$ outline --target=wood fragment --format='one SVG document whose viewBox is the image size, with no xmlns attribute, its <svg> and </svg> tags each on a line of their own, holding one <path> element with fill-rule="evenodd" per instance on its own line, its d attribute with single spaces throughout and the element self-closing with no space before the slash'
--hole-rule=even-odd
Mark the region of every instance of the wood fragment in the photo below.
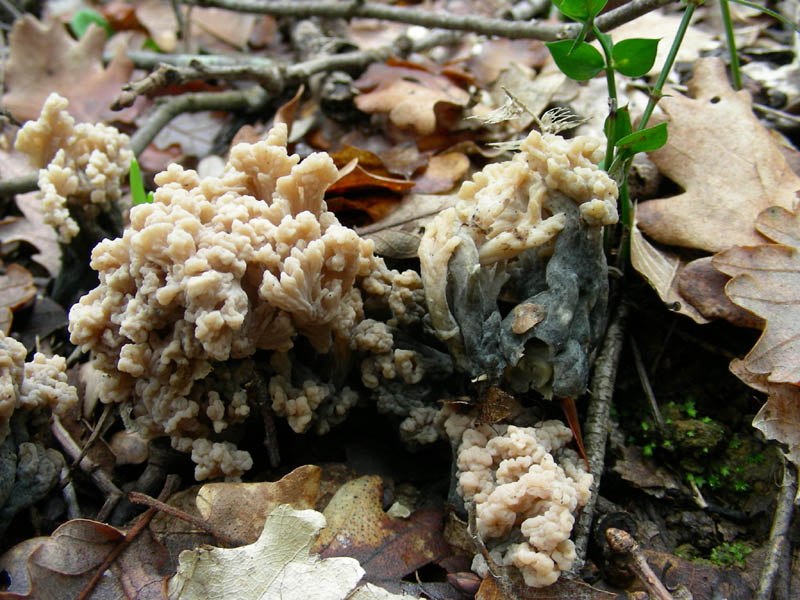
<svg viewBox="0 0 800 600">
<path fill-rule="evenodd" d="M 672 596 L 652 570 L 640 549 L 638 544 L 629 533 L 623 530 L 609 527 L 606 531 L 606 539 L 613 552 L 625 556 L 631 568 L 646 588 L 652 600 L 673 600 Z"/>
</svg>

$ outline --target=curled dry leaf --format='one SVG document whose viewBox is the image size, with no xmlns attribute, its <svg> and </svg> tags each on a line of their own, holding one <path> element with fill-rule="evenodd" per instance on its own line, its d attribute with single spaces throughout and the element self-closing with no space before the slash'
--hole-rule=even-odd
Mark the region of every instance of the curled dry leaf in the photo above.
<svg viewBox="0 0 800 600">
<path fill-rule="evenodd" d="M 744 247 L 733 247 L 712 257 L 716 269 L 732 277 L 725 287 L 726 294 L 734 303 L 766 320 L 766 326 L 757 343 L 744 359 L 744 367 L 753 374 L 766 375 L 769 382 L 800 383 L 800 211 L 796 214 L 777 206 L 766 210 L 757 217 L 756 230 L 779 243 Z"/>
<path fill-rule="evenodd" d="M 7 335 L 11 327 L 13 316 L 13 311 L 23 306 L 33 299 L 36 294 L 36 290 L 31 273 L 23 267 L 17 264 L 10 264 L 6 269 L 5 275 L 0 275 L 0 330 Z"/>
<path fill-rule="evenodd" d="M 16 195 L 16 203 L 25 218 L 8 217 L 0 221 L 0 243 L 9 243 L 19 241 L 23 241 L 34 245 L 40 251 L 32 256 L 34 260 L 46 268 L 50 275 L 54 277 L 59 273 L 61 265 L 61 250 L 57 240 L 55 230 L 49 225 L 45 223 L 41 210 L 41 203 L 38 192 Z"/>
<path fill-rule="evenodd" d="M 775 205 L 791 208 L 800 189 L 800 178 L 792 171 L 770 134 L 752 113 L 752 99 L 747 91 L 734 92 L 728 83 L 724 63 L 718 59 L 699 59 L 689 85 L 690 98 L 676 93 L 669 97 L 664 97 L 659 104 L 667 115 L 669 138 L 667 145 L 649 155 L 661 172 L 686 190 L 677 196 L 643 202 L 637 208 L 638 225 L 646 235 L 661 243 L 718 252 L 733 245 L 758 245 L 767 240 L 752 228 L 756 218 L 764 208 Z"/>
<path fill-rule="evenodd" d="M 93 24 L 79 41 L 72 40 L 62 22 L 43 24 L 28 14 L 15 22 L 9 40 L 10 51 L 5 73 L 5 84 L 8 90 L 2 97 L 2 104 L 19 121 L 37 118 L 46 98 L 51 92 L 56 91 L 69 100 L 70 112 L 78 122 L 94 122 L 108 119 L 129 120 L 139 109 L 131 109 L 115 113 L 108 108 L 118 95 L 122 85 L 128 81 L 134 65 L 120 49 L 106 68 L 103 64 L 102 55 L 106 40 L 105 30 Z"/>
<path fill-rule="evenodd" d="M 729 278 L 712 265 L 712 257 L 708 256 L 688 262 L 678 273 L 678 284 L 681 295 L 707 319 L 723 319 L 736 326 L 763 329 L 764 321 L 750 312 L 732 303 L 724 291 Z"/>
<path fill-rule="evenodd" d="M 353 85 L 363 92 L 355 98 L 355 103 L 359 110 L 369 113 L 388 113 L 391 122 L 402 129 L 412 129 L 420 135 L 430 135 L 437 129 L 437 119 L 442 115 L 436 111 L 449 109 L 459 111 L 469 102 L 469 94 L 444 76 L 434 74 L 420 68 L 409 68 L 409 66 L 392 66 L 385 64 L 372 64 L 367 70 Z"/>
<path fill-rule="evenodd" d="M 35 538 L 10 549 L 0 560 L 0 564 L 13 567 L 6 573 L 14 575 L 7 588 L 18 600 L 31 599 L 71 600 L 78 597 L 107 557 L 124 539 L 125 532 L 105 524 L 85 519 L 75 519 L 67 522 L 57 528 L 49 538 Z M 115 559 L 113 568 L 105 570 L 90 598 L 130 598 L 138 600 L 163 600 L 162 579 L 172 569 L 164 548 L 154 540 L 148 530 L 139 533 Z"/>
<path fill-rule="evenodd" d="M 678 256 L 671 252 L 662 251 L 654 246 L 643 236 L 635 218 L 630 239 L 630 248 L 631 264 L 647 281 L 665 303 L 676 306 L 676 311 L 692 318 L 695 322 L 703 324 L 708 322 L 707 318 L 688 301 L 683 296 L 679 286 L 679 276 L 686 265 Z"/>
</svg>

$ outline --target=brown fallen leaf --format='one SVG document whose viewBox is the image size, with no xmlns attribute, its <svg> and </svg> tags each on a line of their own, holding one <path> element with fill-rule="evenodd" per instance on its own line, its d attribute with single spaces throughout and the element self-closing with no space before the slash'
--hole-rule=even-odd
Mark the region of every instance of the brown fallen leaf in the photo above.
<svg viewBox="0 0 800 600">
<path fill-rule="evenodd" d="M 36 291 L 31 273 L 20 265 L 11 263 L 6 269 L 5 275 L 0 275 L 0 330 L 7 335 L 11 327 L 13 316 L 13 311 L 21 307 L 34 298 Z"/>
<path fill-rule="evenodd" d="M 111 526 L 86 519 L 75 519 L 67 522 L 57 528 L 49 538 L 36 538 L 37 543 L 21 542 L 21 550 L 10 549 L 0 560 L 0 564 L 8 562 L 14 565 L 15 578 L 7 588 L 16 592 L 13 596 L 0 592 L 0 598 L 66 600 L 77 598 L 106 558 L 124 538 L 124 532 Z M 164 600 L 162 579 L 173 570 L 164 549 L 146 529 L 136 536 L 105 572 L 91 595 L 93 599 L 131 598 L 138 600 Z M 25 572 L 21 567 L 21 560 L 25 560 Z"/>
<path fill-rule="evenodd" d="M 50 275 L 54 277 L 58 275 L 61 267 L 61 250 L 57 240 L 55 230 L 49 225 L 44 222 L 41 210 L 41 202 L 38 191 L 24 194 L 17 194 L 16 199 L 17 206 L 25 217 L 10 217 L 0 220 L 0 245 L 20 241 L 26 242 L 35 246 L 40 251 L 33 255 L 33 259 L 46 268 Z"/>
<path fill-rule="evenodd" d="M 791 208 L 800 189 L 800 179 L 793 173 L 770 134 L 752 113 L 752 99 L 747 91 L 734 92 L 728 83 L 724 64 L 720 59 L 698 59 L 689 87 L 691 98 L 676 93 L 661 100 L 660 105 L 667 116 L 669 139 L 664 147 L 650 155 L 661 172 L 686 190 L 677 196 L 643 202 L 636 208 L 639 226 L 648 236 L 661 243 L 717 252 L 734 245 L 757 245 L 767 241 L 752 228 L 756 218 L 763 209 L 776 205 Z"/>
<path fill-rule="evenodd" d="M 756 230 L 779 243 L 745 247 L 734 247 L 713 256 L 713 266 L 733 278 L 725 286 L 726 294 L 734 303 L 766 320 L 766 326 L 757 343 L 744 359 L 744 367 L 753 374 L 766 375 L 769 382 L 800 383 L 800 211 L 796 214 L 776 205 L 762 212 L 756 222 Z"/>
<path fill-rule="evenodd" d="M 372 64 L 362 76 L 352 84 L 363 92 L 354 99 L 358 109 L 367 113 L 387 113 L 391 122 L 401 129 L 412 129 L 420 135 L 430 135 L 437 129 L 437 122 L 447 110 L 459 112 L 469 102 L 469 94 L 446 77 L 408 66 L 392 66 L 385 64 Z"/>
<path fill-rule="evenodd" d="M 753 426 L 764 434 L 766 438 L 778 441 L 788 447 L 787 459 L 800 468 L 800 387 L 789 383 L 774 383 L 769 381 L 765 375 L 756 374 L 748 371 L 742 360 L 734 359 L 730 365 L 731 372 L 749 386 L 768 395 L 767 400 L 753 419 Z"/>
<path fill-rule="evenodd" d="M 262 532 L 267 517 L 278 505 L 287 504 L 298 510 L 313 508 L 319 490 L 321 469 L 313 465 L 306 465 L 297 468 L 276 482 L 241 483 L 214 483 L 203 485 L 197 493 L 196 502 L 200 515 L 208 522 L 219 530 L 234 538 L 253 544 Z"/>
<path fill-rule="evenodd" d="M 447 152 L 442 154 L 431 157 L 426 168 L 420 176 L 414 180 L 415 184 L 412 191 L 418 193 L 437 193 L 450 191 L 467 173 L 471 164 L 469 158 L 462 152 Z"/>
<path fill-rule="evenodd" d="M 365 580 L 378 584 L 392 591 L 403 577 L 415 570 L 451 554 L 443 537 L 442 525 L 443 515 L 439 508 L 430 507 L 419 509 L 406 519 L 392 519 L 382 510 L 383 486 L 379 476 L 364 476 L 346 483 L 338 490 L 324 510 L 327 526 L 323 529 L 311 551 L 318 551 L 321 557 L 349 556 L 357 559 L 366 572 Z"/>
<path fill-rule="evenodd" d="M 94 122 L 106 120 L 130 120 L 140 110 L 136 107 L 113 113 L 109 107 L 119 94 L 121 86 L 128 81 L 133 69 L 133 64 L 120 48 L 107 67 L 103 66 L 102 55 L 106 40 L 105 30 L 93 24 L 79 41 L 72 40 L 62 22 L 43 24 L 29 14 L 14 22 L 9 41 L 9 56 L 5 72 L 5 84 L 8 91 L 2 96 L 2 104 L 19 122 L 37 118 L 47 96 L 54 90 L 69 100 L 70 112 L 78 122 Z"/>
</svg>

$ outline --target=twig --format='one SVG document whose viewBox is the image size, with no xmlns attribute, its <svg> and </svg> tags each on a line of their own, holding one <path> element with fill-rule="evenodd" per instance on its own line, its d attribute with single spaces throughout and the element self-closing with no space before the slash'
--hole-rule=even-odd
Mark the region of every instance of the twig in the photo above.
<svg viewBox="0 0 800 600">
<path fill-rule="evenodd" d="M 181 47 L 185 52 L 189 52 L 189 41 L 190 33 L 184 20 L 181 8 L 181 0 L 170 0 L 170 4 L 177 24 L 177 30 L 176 35 L 181 41 Z"/>
<path fill-rule="evenodd" d="M 624 530 L 609 527 L 606 531 L 606 538 L 611 549 L 616 553 L 626 555 L 628 563 L 647 590 L 651 598 L 655 600 L 673 600 L 672 596 L 652 570 L 635 540 Z"/>
<path fill-rule="evenodd" d="M 6 12 L 7 12 L 12 16 L 15 21 L 19 19 L 23 18 L 23 14 L 11 1 L 7 0 L 0 0 L 0 4 Z"/>
<path fill-rule="evenodd" d="M 247 542 L 229 536 L 204 520 L 189 514 L 163 502 L 141 493 L 135 492 L 130 492 L 128 497 L 132 502 L 146 505 L 154 509 L 179 519 L 183 520 L 208 533 L 225 544 L 231 546 L 240 546 L 246 544 Z"/>
<path fill-rule="evenodd" d="M 602 474 L 604 467 L 606 444 L 609 428 L 609 414 L 621 352 L 623 347 L 625 326 L 628 310 L 627 304 L 623 299 L 618 305 L 607 331 L 603 346 L 596 362 L 591 384 L 591 399 L 584 424 L 584 440 L 593 480 L 590 499 L 582 510 L 576 527 L 575 542 L 577 558 L 570 572 L 578 573 L 583 565 L 591 529 Z"/>
<path fill-rule="evenodd" d="M 68 519 L 74 519 L 81 518 L 82 514 L 78 503 L 74 485 L 70 477 L 70 470 L 65 466 L 60 470 L 60 480 L 62 497 L 67 507 L 67 515 Z"/>
<path fill-rule="evenodd" d="M 371 2 L 322 0 L 318 2 L 294 2 L 250 0 L 189 0 L 192 5 L 220 8 L 240 12 L 302 18 L 320 17 L 339 18 L 372 18 L 428 27 L 472 32 L 486 35 L 505 37 L 511 39 L 535 39 L 550 41 L 577 37 L 581 27 L 578 23 L 558 24 L 535 21 L 513 21 L 474 15 L 457 15 Z M 597 18 L 596 23 L 601 30 L 606 31 L 628 22 L 671 2 L 673 0 L 634 0 Z"/>
<path fill-rule="evenodd" d="M 758 103 L 753 103 L 753 108 L 756 110 L 780 119 L 784 119 L 796 124 L 800 124 L 800 116 L 789 113 Z"/>
<path fill-rule="evenodd" d="M 107 570 L 117 558 L 136 538 L 148 525 L 156 513 L 155 509 L 151 508 L 143 514 L 141 518 L 130 528 L 102 563 L 95 571 L 94 575 L 84 588 L 76 600 L 85 600 L 89 597 L 99 581 L 105 575 Z M 164 487 L 159 495 L 159 498 L 167 499 L 178 485 L 179 479 L 175 475 L 170 475 L 165 483 Z"/>
<path fill-rule="evenodd" d="M 635 367 L 644 392 L 649 402 L 659 434 L 663 437 L 664 433 L 664 421 L 662 416 L 653 390 L 639 349 L 634 337 L 630 335 L 629 340 L 634 360 Z"/>
<path fill-rule="evenodd" d="M 788 554 L 789 545 L 788 534 L 794 509 L 794 500 L 797 489 L 797 470 L 793 464 L 784 460 L 783 478 L 777 500 L 775 513 L 770 534 L 770 539 L 767 554 L 760 578 L 755 600 L 770 600 L 772 592 L 777 575 Z"/>
<path fill-rule="evenodd" d="M 216 110 L 255 112 L 264 107 L 270 98 L 264 89 L 258 86 L 254 86 L 247 90 L 231 90 L 219 92 L 201 92 L 185 94 L 173 97 L 161 104 L 148 120 L 131 138 L 131 148 L 137 156 L 141 153 L 167 124 L 174 118 L 183 113 Z"/>
<path fill-rule="evenodd" d="M 80 460 L 79 466 L 93 481 L 98 488 L 106 494 L 106 499 L 103 506 L 96 516 L 96 520 L 101 521 L 105 519 L 122 496 L 122 493 L 99 466 L 87 456 Z M 81 449 L 63 425 L 57 415 L 53 415 L 51 421 L 51 431 L 67 454 L 73 459 L 81 455 Z"/>
<path fill-rule="evenodd" d="M 80 462 L 94 443 L 99 435 L 101 434 L 103 426 L 112 408 L 112 404 L 106 404 L 100 417 L 95 427 L 86 443 L 84 445 L 80 453 L 73 461 L 71 465 L 69 465 L 69 470 L 72 471 Z"/>
</svg>

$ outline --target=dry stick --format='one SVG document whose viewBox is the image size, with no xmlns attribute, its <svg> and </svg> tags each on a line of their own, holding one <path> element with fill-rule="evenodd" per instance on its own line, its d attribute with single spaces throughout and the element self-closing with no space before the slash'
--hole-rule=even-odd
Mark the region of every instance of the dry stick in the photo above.
<svg viewBox="0 0 800 600">
<path fill-rule="evenodd" d="M 127 531 L 122 539 L 109 554 L 103 562 L 96 570 L 92 578 L 84 588 L 76 600 L 86 600 L 94 589 L 107 570 L 117 558 L 136 538 L 148 525 L 157 512 L 152 508 L 147 510 L 136 523 Z M 164 487 L 159 495 L 159 498 L 167 499 L 179 485 L 179 478 L 175 475 L 169 475 L 166 481 Z"/>
<path fill-rule="evenodd" d="M 89 438 L 83 447 L 80 454 L 73 461 L 69 466 L 69 470 L 71 471 L 78 466 L 80 462 L 94 443 L 99 435 L 101 434 L 103 426 L 112 408 L 112 404 L 106 404 L 100 417 L 96 425 Z"/>
<path fill-rule="evenodd" d="M 206 521 L 202 519 L 189 514 L 163 502 L 141 493 L 131 491 L 128 496 L 131 502 L 142 504 L 149 506 L 151 510 L 157 510 L 174 517 L 183 520 L 208 533 L 220 541 L 229 546 L 238 546 L 245 545 L 247 542 L 229 536 Z"/>
<path fill-rule="evenodd" d="M 88 457 L 83 457 L 78 465 L 93 481 L 98 488 L 106 494 L 106 501 L 96 517 L 97 521 L 104 521 L 123 494 L 97 464 Z M 63 425 L 57 415 L 53 415 L 51 421 L 51 431 L 67 454 L 73 459 L 81 455 L 81 449 Z"/>
<path fill-rule="evenodd" d="M 584 440 L 591 471 L 594 477 L 589 500 L 582 510 L 576 527 L 575 542 L 577 558 L 571 570 L 573 574 L 578 573 L 583 566 L 602 474 L 604 467 L 606 445 L 609 427 L 609 414 L 618 366 L 623 345 L 625 324 L 629 306 L 622 299 L 618 305 L 607 331 L 602 349 L 596 362 L 591 384 L 591 397 L 584 426 Z"/>
<path fill-rule="evenodd" d="M 320 17 L 339 18 L 373 18 L 427 27 L 471 32 L 514 39 L 535 39 L 550 41 L 577 37 L 582 26 L 576 23 L 566 24 L 545 23 L 538 21 L 514 21 L 470 15 L 457 15 L 357 0 L 351 1 L 288 2 L 255 0 L 191 0 L 187 3 L 199 6 L 214 7 L 240 12 L 302 18 Z M 671 2 L 673 0 L 634 0 L 597 18 L 596 23 L 601 30 L 606 31 L 628 22 Z"/>
<path fill-rule="evenodd" d="M 770 540 L 766 558 L 760 578 L 755 600 L 770 600 L 775 580 L 789 548 L 788 531 L 791 524 L 794 507 L 794 500 L 797 490 L 797 470 L 793 464 L 784 460 L 783 479 L 777 499 L 776 509 L 770 534 Z"/>
<path fill-rule="evenodd" d="M 672 596 L 652 570 L 636 542 L 629 533 L 623 530 L 609 527 L 606 531 L 606 538 L 610 547 L 616 554 L 627 555 L 628 564 L 646 588 L 650 597 L 655 600 L 673 600 Z"/>
<path fill-rule="evenodd" d="M 652 387 L 640 352 L 637 344 L 633 336 L 629 336 L 629 340 L 634 360 L 635 367 L 644 392 L 650 404 L 659 434 L 663 437 L 665 425 Z"/>
</svg>

